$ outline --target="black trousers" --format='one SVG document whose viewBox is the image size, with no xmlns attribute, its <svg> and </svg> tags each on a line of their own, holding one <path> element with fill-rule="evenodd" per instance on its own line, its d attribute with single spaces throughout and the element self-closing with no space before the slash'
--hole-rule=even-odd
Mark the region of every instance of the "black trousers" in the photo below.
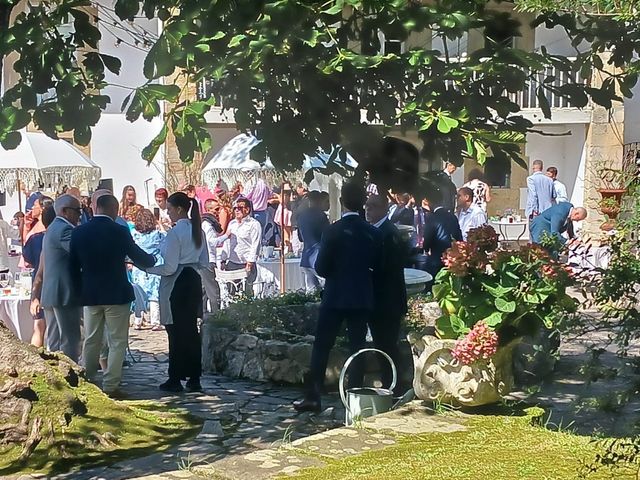
<svg viewBox="0 0 640 480">
<path fill-rule="evenodd" d="M 390 356 L 398 369 L 400 357 L 398 344 L 400 328 L 403 315 L 391 313 L 376 312 L 371 318 L 369 324 L 375 348 L 381 350 Z M 391 367 L 385 358 L 381 358 L 381 378 L 384 388 L 388 388 L 391 384 L 392 380 L 392 372 Z"/>
<path fill-rule="evenodd" d="M 202 289 L 200 275 L 193 269 L 188 267 L 183 269 L 176 281 L 170 296 L 170 300 L 173 324 L 166 326 L 169 345 L 169 368 L 168 372 L 170 381 L 178 381 L 188 378 L 200 379 L 201 373 L 201 339 L 197 324 L 198 314 L 202 307 Z"/>
<path fill-rule="evenodd" d="M 322 391 L 330 352 L 334 345 L 342 323 L 346 321 L 350 352 L 354 353 L 364 347 L 366 342 L 367 322 L 371 313 L 366 310 L 351 310 L 320 308 L 317 330 L 312 350 L 311 363 L 307 388 L 307 395 L 315 397 L 319 397 Z M 349 370 L 349 376 L 348 387 L 354 387 L 362 386 L 364 371 L 361 357 L 354 361 Z"/>
</svg>

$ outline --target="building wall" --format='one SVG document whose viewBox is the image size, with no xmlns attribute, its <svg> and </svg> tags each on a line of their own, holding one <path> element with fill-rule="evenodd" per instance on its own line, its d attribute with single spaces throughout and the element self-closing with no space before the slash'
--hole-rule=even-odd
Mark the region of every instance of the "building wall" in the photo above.
<svg viewBox="0 0 640 480">
<path fill-rule="evenodd" d="M 133 185 L 137 191 L 139 204 L 147 205 L 154 202 L 153 193 L 155 189 L 165 185 L 163 156 L 158 156 L 149 166 L 141 156 L 141 151 L 152 139 L 162 127 L 162 122 L 159 118 L 149 122 L 141 119 L 133 123 L 128 122 L 123 115 L 104 113 L 96 126 L 92 130 L 92 159 L 102 168 L 102 178 L 113 178 L 114 194 L 119 198 L 125 185 Z M 149 194 L 147 199 L 147 190 Z"/>
</svg>

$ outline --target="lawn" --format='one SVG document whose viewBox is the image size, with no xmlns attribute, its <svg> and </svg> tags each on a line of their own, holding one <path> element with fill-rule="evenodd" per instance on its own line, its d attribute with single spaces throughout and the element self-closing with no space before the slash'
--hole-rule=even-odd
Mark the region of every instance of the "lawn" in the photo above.
<svg viewBox="0 0 640 480">
<path fill-rule="evenodd" d="M 455 480 L 483 479 L 487 480 L 502 479 L 555 479 L 562 480 L 579 478 L 579 472 L 584 470 L 584 463 L 590 463 L 603 448 L 591 438 L 575 435 L 568 431 L 554 431 L 538 425 L 540 419 L 538 409 L 529 409 L 526 415 L 520 416 L 488 415 L 474 415 L 465 423 L 467 430 L 447 434 L 433 433 L 400 437 L 397 445 L 340 460 L 322 459 L 328 463 L 326 467 L 303 470 L 293 477 L 286 477 L 302 480 L 394 479 Z M 591 479 L 636 478 L 635 476 L 625 476 L 623 471 L 602 470 L 585 477 Z"/>
</svg>

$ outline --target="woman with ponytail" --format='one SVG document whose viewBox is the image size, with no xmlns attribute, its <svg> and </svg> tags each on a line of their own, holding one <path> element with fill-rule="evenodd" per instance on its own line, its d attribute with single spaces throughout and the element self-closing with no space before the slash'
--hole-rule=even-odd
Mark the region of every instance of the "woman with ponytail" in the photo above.
<svg viewBox="0 0 640 480">
<path fill-rule="evenodd" d="M 185 193 L 177 192 L 167 198 L 168 214 L 175 225 L 168 233 L 160 247 L 163 263 L 147 270 L 147 272 L 161 276 L 159 291 L 160 311 L 160 322 L 166 327 L 169 343 L 169 361 L 168 380 L 159 386 L 162 391 L 179 392 L 183 390 L 182 380 L 188 379 L 186 383 L 186 391 L 200 391 L 201 359 L 201 340 L 196 321 L 202 309 L 202 290 L 199 270 L 208 267 L 208 249 L 204 248 L 203 233 L 201 229 L 201 219 L 197 200 L 188 197 Z"/>
</svg>

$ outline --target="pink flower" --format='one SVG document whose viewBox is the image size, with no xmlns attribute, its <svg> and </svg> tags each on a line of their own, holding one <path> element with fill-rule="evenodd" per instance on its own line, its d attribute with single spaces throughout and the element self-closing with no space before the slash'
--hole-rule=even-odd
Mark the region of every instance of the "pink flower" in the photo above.
<svg viewBox="0 0 640 480">
<path fill-rule="evenodd" d="M 498 335 L 494 330 L 488 327 L 484 321 L 478 321 L 466 336 L 456 341 L 452 354 L 455 358 L 463 364 L 468 365 L 479 360 L 487 360 L 496 354 L 498 343 Z"/>
</svg>

